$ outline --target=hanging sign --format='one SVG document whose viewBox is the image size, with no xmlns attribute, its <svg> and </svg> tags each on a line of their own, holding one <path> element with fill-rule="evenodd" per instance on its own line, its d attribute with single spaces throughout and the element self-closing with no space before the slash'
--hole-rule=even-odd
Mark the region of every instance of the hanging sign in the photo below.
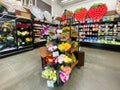
<svg viewBox="0 0 120 90">
<path fill-rule="evenodd" d="M 36 6 L 37 8 L 37 0 L 21 0 L 22 5 L 28 6 L 28 7 L 32 6 Z M 28 2 L 28 3 L 27 4 L 27 2 Z"/>
</svg>

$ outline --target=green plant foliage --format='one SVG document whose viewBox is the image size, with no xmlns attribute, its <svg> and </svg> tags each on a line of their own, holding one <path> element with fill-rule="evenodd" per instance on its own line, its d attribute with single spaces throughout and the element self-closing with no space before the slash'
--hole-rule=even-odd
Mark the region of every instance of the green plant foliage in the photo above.
<svg viewBox="0 0 120 90">
<path fill-rule="evenodd" d="M 95 3 L 90 7 L 95 8 L 93 7 L 98 7 L 99 5 L 103 5 L 103 3 Z"/>
</svg>

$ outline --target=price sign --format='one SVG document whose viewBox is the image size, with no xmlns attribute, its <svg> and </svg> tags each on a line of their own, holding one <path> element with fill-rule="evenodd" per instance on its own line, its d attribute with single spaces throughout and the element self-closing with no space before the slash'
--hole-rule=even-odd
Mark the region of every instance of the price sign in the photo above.
<svg viewBox="0 0 120 90">
<path fill-rule="evenodd" d="M 55 51 L 51 54 L 53 54 L 53 57 L 55 57 L 59 56 L 59 52 L 57 51 Z"/>
<path fill-rule="evenodd" d="M 47 86 L 50 87 L 54 87 L 54 82 L 51 80 L 47 80 Z"/>
</svg>

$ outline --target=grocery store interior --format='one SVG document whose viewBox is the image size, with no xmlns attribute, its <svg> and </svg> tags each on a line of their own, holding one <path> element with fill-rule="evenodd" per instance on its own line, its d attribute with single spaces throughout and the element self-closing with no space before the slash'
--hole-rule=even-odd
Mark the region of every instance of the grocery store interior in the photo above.
<svg viewBox="0 0 120 90">
<path fill-rule="evenodd" d="M 120 88 L 120 0 L 0 0 L 0 90 L 119 90 Z"/>
</svg>

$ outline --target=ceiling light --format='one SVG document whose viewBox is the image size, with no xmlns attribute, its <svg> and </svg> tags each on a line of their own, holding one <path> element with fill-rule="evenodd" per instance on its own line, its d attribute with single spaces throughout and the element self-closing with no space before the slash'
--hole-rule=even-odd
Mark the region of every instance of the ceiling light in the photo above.
<svg viewBox="0 0 120 90">
<path fill-rule="evenodd" d="M 61 3 L 65 3 L 73 1 L 74 0 L 62 0 Z"/>
<path fill-rule="evenodd" d="M 65 2 L 69 0 L 62 0 L 61 2 L 63 2 L 61 3 Z"/>
</svg>

